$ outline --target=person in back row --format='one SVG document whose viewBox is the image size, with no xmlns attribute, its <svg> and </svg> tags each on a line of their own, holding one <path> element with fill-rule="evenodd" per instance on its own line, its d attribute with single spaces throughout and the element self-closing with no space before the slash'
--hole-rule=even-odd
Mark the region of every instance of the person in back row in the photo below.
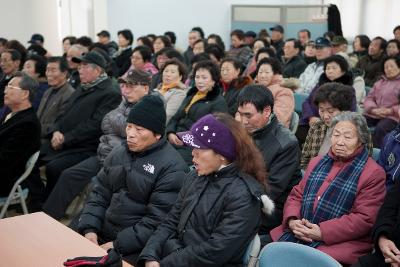
<svg viewBox="0 0 400 267">
<path fill-rule="evenodd" d="M 105 249 L 114 248 L 130 263 L 135 263 L 137 257 L 148 240 L 169 211 L 176 200 L 179 191 L 185 179 L 186 164 L 177 152 L 167 141 L 165 135 L 165 127 L 166 115 L 163 102 L 158 96 L 149 95 L 143 97 L 131 110 L 127 118 L 126 137 L 126 142 L 112 151 L 104 162 L 103 167 L 93 181 L 94 187 L 79 219 L 78 231 L 89 240 Z"/>
</svg>

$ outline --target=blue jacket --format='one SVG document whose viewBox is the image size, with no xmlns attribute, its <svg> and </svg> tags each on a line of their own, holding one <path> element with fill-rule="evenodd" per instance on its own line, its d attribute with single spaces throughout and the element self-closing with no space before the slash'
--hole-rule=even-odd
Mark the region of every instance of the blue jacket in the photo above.
<svg viewBox="0 0 400 267">
<path fill-rule="evenodd" d="M 386 185 L 388 190 L 394 183 L 395 181 L 399 179 L 400 169 L 400 124 L 391 132 L 385 136 L 384 140 L 384 144 L 379 157 L 378 164 L 383 167 L 386 173 L 386 178 L 387 180 Z"/>
</svg>

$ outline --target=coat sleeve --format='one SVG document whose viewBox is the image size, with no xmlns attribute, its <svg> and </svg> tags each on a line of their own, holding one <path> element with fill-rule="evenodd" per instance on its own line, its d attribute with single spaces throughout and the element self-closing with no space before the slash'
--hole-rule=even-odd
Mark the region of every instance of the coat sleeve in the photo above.
<svg viewBox="0 0 400 267">
<path fill-rule="evenodd" d="M 114 245 L 118 250 L 118 251 L 124 255 L 131 254 L 141 250 L 162 220 L 168 213 L 175 202 L 178 194 L 178 191 L 182 185 L 176 186 L 176 182 L 184 180 L 185 172 L 175 169 L 164 173 L 162 177 L 159 177 L 150 196 L 146 209 L 146 214 L 134 225 L 124 229 L 118 233 Z"/>
<path fill-rule="evenodd" d="M 375 85 L 368 94 L 365 98 L 364 101 L 363 106 L 364 104 L 364 113 L 368 114 L 369 113 L 370 113 L 372 109 L 377 108 L 378 108 L 378 106 L 375 99 L 376 99 L 376 96 L 377 86 L 375 83 Z"/>
<path fill-rule="evenodd" d="M 197 266 L 221 266 L 235 255 L 242 253 L 248 243 L 257 231 L 261 221 L 261 215 L 259 202 L 245 189 L 238 191 L 236 187 L 235 192 L 228 194 L 220 221 L 208 239 L 196 245 L 187 246 L 182 249 L 172 253 L 160 261 L 160 265 L 164 267 Z"/>
<path fill-rule="evenodd" d="M 398 223 L 397 219 L 399 215 L 400 199 L 399 195 L 400 187 L 400 182 L 396 182 L 394 186 L 390 189 L 386 196 L 383 204 L 379 211 L 376 222 L 373 229 L 372 233 L 373 239 L 376 245 L 376 248 L 380 248 L 377 245 L 380 236 L 383 235 L 392 240 L 395 238 L 392 234 L 395 229 Z"/>
<path fill-rule="evenodd" d="M 333 219 L 322 222 L 319 226 L 320 226 L 323 241 L 328 245 L 335 244 L 357 239 L 369 235 L 377 216 L 378 210 L 383 201 L 385 193 L 385 173 L 383 169 L 377 166 L 375 169 L 370 169 L 369 173 L 363 174 L 368 176 L 365 182 L 358 191 L 352 208 L 349 214 Z"/>
<path fill-rule="evenodd" d="M 121 96 L 117 93 L 113 92 L 104 96 L 102 100 L 99 105 L 90 118 L 86 120 L 81 122 L 77 125 L 73 129 L 69 131 L 64 133 L 64 145 L 69 146 L 77 144 L 84 142 L 89 139 L 98 138 L 99 132 L 101 136 L 101 128 L 100 128 L 103 117 L 110 111 L 116 107 L 117 107 L 121 100 Z"/>
<path fill-rule="evenodd" d="M 307 63 L 305 61 L 301 60 L 299 60 L 296 65 L 292 74 L 292 77 L 298 77 L 303 73 L 307 66 Z"/>
<path fill-rule="evenodd" d="M 294 97 L 293 92 L 289 89 L 281 87 L 274 100 L 274 112 L 279 120 L 286 128 L 290 128 L 289 127 L 292 117 L 294 110 Z"/>
<path fill-rule="evenodd" d="M 166 106 L 167 124 L 174 115 L 175 115 L 179 108 L 186 95 L 185 94 L 183 90 L 182 90 L 179 89 L 172 93 L 172 94 L 169 98 Z"/>
</svg>

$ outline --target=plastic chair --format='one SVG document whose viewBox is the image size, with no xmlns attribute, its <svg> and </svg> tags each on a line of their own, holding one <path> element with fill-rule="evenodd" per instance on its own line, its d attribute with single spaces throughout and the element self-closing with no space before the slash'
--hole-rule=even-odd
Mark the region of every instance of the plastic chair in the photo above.
<svg viewBox="0 0 400 267">
<path fill-rule="evenodd" d="M 378 161 L 380 154 L 380 149 L 377 148 L 373 148 L 372 157 L 376 162 Z"/>
<path fill-rule="evenodd" d="M 296 113 L 301 114 L 302 112 L 302 106 L 303 102 L 307 99 L 309 95 L 304 93 L 294 93 L 295 105 L 295 112 L 298 112 Z"/>
<path fill-rule="evenodd" d="M 293 112 L 291 121 L 289 127 L 290 131 L 294 134 L 296 133 L 299 123 L 299 114 L 298 116 L 297 112 Z"/>
<path fill-rule="evenodd" d="M 27 214 L 28 212 L 25 200 L 28 195 L 28 189 L 22 189 L 20 184 L 28 177 L 32 170 L 39 156 L 40 151 L 37 151 L 29 158 L 25 166 L 25 171 L 18 179 L 14 184 L 10 192 L 8 197 L 0 198 L 0 207 L 3 206 L 0 215 L 1 220 L 5 215 L 9 206 L 10 205 L 20 203 L 24 214 Z"/>
<path fill-rule="evenodd" d="M 325 267 L 338 267 L 343 266 L 334 259 L 328 255 L 314 248 L 299 244 L 290 242 L 275 242 L 267 245 L 262 249 L 260 254 L 259 261 L 259 266 L 262 267 L 308 267 L 312 266 Z"/>
<path fill-rule="evenodd" d="M 261 247 L 261 243 L 260 238 L 258 234 L 256 234 L 256 235 L 250 243 L 247 248 L 243 258 L 243 266 L 248 267 L 253 267 L 258 266 L 258 258 L 260 251 Z"/>
</svg>

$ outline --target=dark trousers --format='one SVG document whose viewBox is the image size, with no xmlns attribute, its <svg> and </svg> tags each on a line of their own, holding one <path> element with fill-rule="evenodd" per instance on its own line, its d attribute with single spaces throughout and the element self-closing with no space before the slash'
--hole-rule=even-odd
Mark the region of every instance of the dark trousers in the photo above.
<svg viewBox="0 0 400 267">
<path fill-rule="evenodd" d="M 56 184 L 43 206 L 43 210 L 49 215 L 58 220 L 64 216 L 65 212 L 69 205 L 79 193 L 83 191 L 85 187 L 89 184 L 93 176 L 94 176 L 100 171 L 101 167 L 97 156 L 92 156 L 77 164 L 63 171 Z"/>
<path fill-rule="evenodd" d="M 389 119 L 388 118 L 382 119 L 377 119 L 371 118 L 366 116 L 367 123 L 369 127 L 376 127 L 372 136 L 373 146 L 380 149 L 382 148 L 384 137 L 395 128 L 398 124 L 395 120 Z"/>
</svg>

